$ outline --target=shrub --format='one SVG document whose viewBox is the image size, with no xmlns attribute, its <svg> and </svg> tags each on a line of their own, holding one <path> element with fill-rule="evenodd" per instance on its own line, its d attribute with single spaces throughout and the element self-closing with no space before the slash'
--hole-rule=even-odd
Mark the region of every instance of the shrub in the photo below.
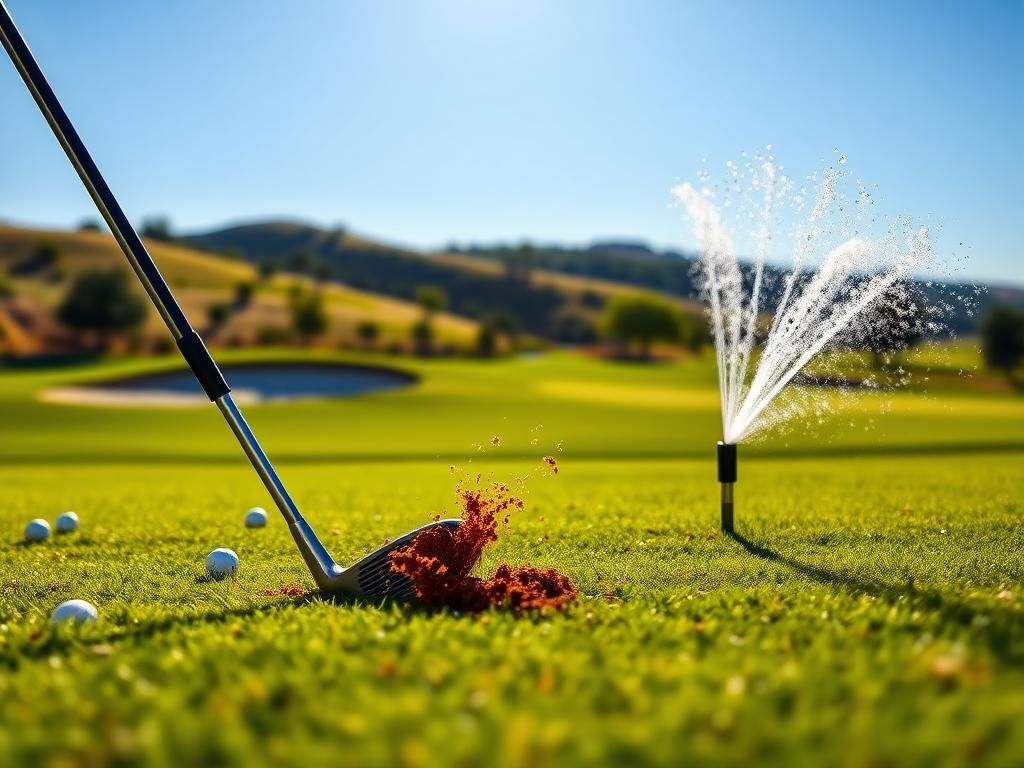
<svg viewBox="0 0 1024 768">
<path fill-rule="evenodd" d="M 479 326 L 476 342 L 476 346 L 477 354 L 483 357 L 491 357 L 495 355 L 497 347 L 497 336 L 493 327 L 489 324 L 485 322 L 481 322 Z"/>
<path fill-rule="evenodd" d="M 627 345 L 637 344 L 642 357 L 648 358 L 651 344 L 657 340 L 678 340 L 680 331 L 678 314 L 674 308 L 662 300 L 652 296 L 638 295 L 618 297 L 611 302 L 604 316 L 604 327 L 606 335 Z"/>
<path fill-rule="evenodd" d="M 209 327 L 213 329 L 219 328 L 225 324 L 231 316 L 233 308 L 231 304 L 220 302 L 207 306 L 207 315 Z"/>
<path fill-rule="evenodd" d="M 1003 371 L 1007 378 L 1012 380 L 1013 373 L 1024 359 L 1024 313 L 1007 307 L 998 306 L 991 309 L 983 320 L 981 326 L 982 350 L 985 361 L 990 367 Z"/>
<path fill-rule="evenodd" d="M 80 273 L 73 282 L 58 308 L 58 317 L 63 324 L 74 329 L 96 334 L 102 347 L 106 348 L 109 344 L 111 337 L 117 334 L 127 334 L 141 327 L 147 316 L 147 305 L 132 287 L 126 274 L 118 269 L 106 270 L 91 270 Z"/>
<path fill-rule="evenodd" d="M 255 287 L 253 283 L 247 281 L 236 284 L 234 288 L 234 305 L 236 309 L 243 309 L 249 305 L 255 292 Z"/>
<path fill-rule="evenodd" d="M 286 344 L 291 340 L 291 332 L 287 327 L 279 326 L 263 326 L 257 332 L 257 343 L 264 346 L 278 346 Z"/>
<path fill-rule="evenodd" d="M 292 292 L 290 303 L 292 326 L 295 332 L 304 343 L 308 343 L 325 332 L 328 325 L 328 319 L 324 306 L 322 297 L 319 292 L 300 292 Z"/>
<path fill-rule="evenodd" d="M 415 353 L 419 355 L 429 355 L 432 350 L 432 345 L 434 334 L 432 325 L 428 318 L 424 317 L 413 325 L 411 331 L 412 340 Z"/>
<path fill-rule="evenodd" d="M 29 256 L 15 264 L 10 269 L 11 274 L 18 275 L 34 275 L 55 268 L 60 260 L 61 252 L 59 246 L 49 241 L 44 241 L 37 244 L 33 251 Z"/>
<path fill-rule="evenodd" d="M 380 329 L 378 324 L 371 320 L 364 320 L 359 323 L 356 328 L 357 335 L 364 348 L 369 349 L 373 348 L 380 334 Z"/>
</svg>

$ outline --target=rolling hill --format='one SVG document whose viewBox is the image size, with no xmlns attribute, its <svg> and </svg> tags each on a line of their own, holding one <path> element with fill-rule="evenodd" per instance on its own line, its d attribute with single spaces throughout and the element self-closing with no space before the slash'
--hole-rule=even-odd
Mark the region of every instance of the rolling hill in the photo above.
<svg viewBox="0 0 1024 768">
<path fill-rule="evenodd" d="M 561 342 L 591 341 L 594 337 L 597 319 L 610 297 L 640 289 L 657 290 L 654 286 L 640 286 L 537 268 L 521 269 L 497 261 L 454 253 L 426 253 L 372 241 L 341 230 L 327 230 L 297 222 L 257 222 L 184 237 L 188 244 L 215 252 L 236 254 L 253 263 L 287 268 L 311 274 L 326 274 L 351 286 L 404 299 L 412 299 L 420 287 L 429 285 L 444 289 L 450 310 L 461 315 L 478 318 L 497 312 L 514 319 L 519 328 L 531 334 Z M 690 297 L 667 296 L 680 310 L 690 314 L 701 314 L 701 307 Z"/>
<path fill-rule="evenodd" d="M 288 296 L 295 286 L 321 291 L 330 326 L 320 343 L 331 346 L 358 347 L 357 325 L 370 320 L 379 326 L 378 346 L 386 349 L 409 345 L 411 327 L 421 318 L 421 309 L 414 303 L 353 288 L 334 281 L 316 283 L 311 277 L 283 272 L 264 277 L 252 263 L 201 252 L 183 245 L 151 241 L 146 244 L 193 323 L 212 344 L 233 346 L 257 342 L 261 336 L 281 338 L 289 323 Z M 53 320 L 53 311 L 75 276 L 83 270 L 114 267 L 128 270 L 124 257 L 110 234 L 98 232 L 61 232 L 0 226 L 0 273 L 13 296 L 0 300 L 0 333 L 15 353 L 21 349 L 36 351 L 35 336 L 44 336 L 55 342 L 60 330 Z M 441 312 L 434 321 L 439 345 L 468 350 L 476 340 L 476 322 Z M 155 310 L 151 311 L 142 340 L 150 344 L 166 343 L 167 333 Z M 234 307 L 225 323 L 213 329 L 208 321 L 210 307 L 224 304 Z M 243 283 L 255 287 L 249 302 L 236 302 L 237 287 Z M 40 258 L 41 246 L 50 246 L 55 259 Z"/>
<path fill-rule="evenodd" d="M 588 247 L 536 246 L 472 246 L 429 253 L 374 242 L 341 229 L 329 230 L 298 222 L 270 221 L 239 225 L 185 238 L 191 245 L 216 251 L 233 253 L 255 263 L 288 266 L 299 271 L 328 273 L 350 285 L 401 298 L 412 298 L 420 285 L 437 285 L 446 291 L 452 310 L 461 315 L 478 316 L 494 310 L 514 316 L 526 331 L 558 341 L 579 341 L 592 332 L 599 311 L 613 295 L 640 290 L 660 292 L 686 313 L 701 314 L 694 274 L 695 256 L 673 251 L 658 252 L 639 242 L 596 243 Z M 946 323 L 959 334 L 976 332 L 979 317 L 994 303 L 1024 308 L 1024 290 L 1008 286 L 943 285 L 930 281 L 917 283 L 917 289 L 934 304 L 950 304 Z M 766 267 L 766 282 L 781 287 L 785 271 L 777 267 Z"/>
</svg>

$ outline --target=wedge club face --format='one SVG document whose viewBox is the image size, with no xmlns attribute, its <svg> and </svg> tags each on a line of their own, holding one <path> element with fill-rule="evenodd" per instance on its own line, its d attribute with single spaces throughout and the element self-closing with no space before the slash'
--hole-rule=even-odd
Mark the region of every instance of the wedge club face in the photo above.
<svg viewBox="0 0 1024 768">
<path fill-rule="evenodd" d="M 391 554 L 411 544 L 418 534 L 431 528 L 442 527 L 452 530 L 457 529 L 461 521 L 457 519 L 445 519 L 430 523 L 407 533 L 385 544 L 346 568 L 335 565 L 326 572 L 314 573 L 314 577 L 322 593 L 374 600 L 386 599 L 400 601 L 414 601 L 415 597 L 412 582 L 405 576 L 391 570 Z"/>
</svg>

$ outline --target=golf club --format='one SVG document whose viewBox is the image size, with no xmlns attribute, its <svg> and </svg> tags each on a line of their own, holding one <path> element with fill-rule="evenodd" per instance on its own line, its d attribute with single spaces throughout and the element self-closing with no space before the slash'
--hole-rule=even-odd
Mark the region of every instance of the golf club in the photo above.
<svg viewBox="0 0 1024 768">
<path fill-rule="evenodd" d="M 411 542 L 420 531 L 435 526 L 456 528 L 460 521 L 455 519 L 437 521 L 397 537 L 347 568 L 338 565 L 301 514 L 232 398 L 228 384 L 200 337 L 191 326 L 141 239 L 125 215 L 51 88 L 2 0 L 0 0 L 0 38 L 11 59 L 149 296 L 172 334 L 182 355 L 210 400 L 216 404 L 286 521 L 298 548 L 318 587 L 323 593 L 369 598 L 413 599 L 414 595 L 409 579 L 391 571 L 391 553 Z"/>
</svg>

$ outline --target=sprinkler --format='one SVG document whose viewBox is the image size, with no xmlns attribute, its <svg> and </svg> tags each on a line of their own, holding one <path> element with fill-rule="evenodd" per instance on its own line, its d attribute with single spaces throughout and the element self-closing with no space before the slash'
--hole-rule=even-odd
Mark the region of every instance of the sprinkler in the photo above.
<svg viewBox="0 0 1024 768">
<path fill-rule="evenodd" d="M 721 485 L 721 530 L 728 535 L 734 534 L 734 486 L 737 480 L 737 445 L 719 441 L 717 445 L 718 467 L 718 479 Z"/>
</svg>

